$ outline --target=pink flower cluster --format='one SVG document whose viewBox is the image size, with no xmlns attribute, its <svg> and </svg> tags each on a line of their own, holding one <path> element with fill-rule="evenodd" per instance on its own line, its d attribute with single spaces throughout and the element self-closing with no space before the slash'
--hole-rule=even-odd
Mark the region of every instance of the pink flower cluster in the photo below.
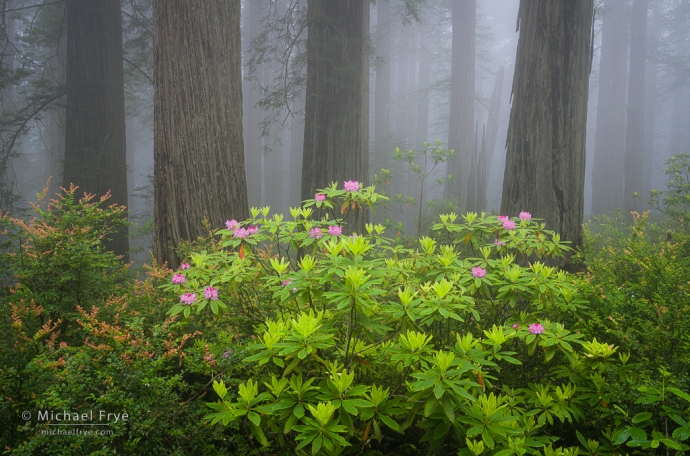
<svg viewBox="0 0 690 456">
<path fill-rule="evenodd" d="M 181 284 L 185 282 L 186 280 L 185 276 L 182 274 L 174 274 L 172 281 L 173 284 Z"/>
<path fill-rule="evenodd" d="M 188 263 L 182 263 L 180 266 L 181 271 L 182 270 L 185 270 L 190 268 L 190 264 Z"/>
<path fill-rule="evenodd" d="M 486 270 L 478 266 L 472 268 L 472 274 L 474 278 L 484 278 L 486 275 Z"/>
<path fill-rule="evenodd" d="M 330 226 L 328 229 L 328 234 L 332 236 L 340 236 L 342 233 L 342 228 L 339 226 Z"/>
<path fill-rule="evenodd" d="M 309 234 L 310 238 L 314 238 L 319 239 L 323 237 L 323 233 L 322 233 L 320 228 L 316 227 L 313 228 L 312 227 Z"/>
<path fill-rule="evenodd" d="M 292 284 L 294 282 L 292 282 L 288 280 L 284 280 L 282 283 L 282 286 L 283 288 L 287 286 Z M 297 291 L 297 288 L 294 288 L 293 286 L 292 291 Z"/>
<path fill-rule="evenodd" d="M 544 329 L 544 327 L 539 323 L 535 323 L 537 324 L 530 324 L 529 327 L 529 332 L 533 334 L 539 334 L 543 333 Z"/>
<path fill-rule="evenodd" d="M 520 220 L 530 221 L 532 217 L 531 213 L 527 212 L 520 212 L 519 215 Z"/>
<path fill-rule="evenodd" d="M 503 221 L 502 226 L 505 230 L 514 230 L 516 225 L 514 221 L 508 219 Z"/>
<path fill-rule="evenodd" d="M 507 243 L 498 240 L 498 238 L 496 238 L 494 242 L 494 245 L 499 246 L 505 246 L 506 244 Z"/>
<path fill-rule="evenodd" d="M 235 228 L 233 234 L 233 238 L 236 238 L 245 239 L 254 234 L 258 234 L 258 228 L 255 226 L 251 226 L 247 228 L 243 228 L 237 227 Z"/>
<path fill-rule="evenodd" d="M 227 220 L 226 222 L 226 226 L 228 230 L 234 230 L 239 227 L 240 224 L 234 219 L 232 220 Z"/>
<path fill-rule="evenodd" d="M 180 296 L 180 302 L 189 305 L 193 304 L 196 300 L 197 298 L 196 294 L 191 293 L 187 293 Z"/>
<path fill-rule="evenodd" d="M 315 201 L 320 202 L 324 201 L 326 200 L 326 196 L 323 194 L 320 193 L 315 195 Z"/>
<path fill-rule="evenodd" d="M 218 300 L 218 290 L 211 286 L 204 289 L 204 298 L 207 300 Z"/>
<path fill-rule="evenodd" d="M 356 192 L 356 191 L 360 190 L 360 183 L 356 181 L 347 181 L 345 182 L 344 183 L 344 190 L 350 192 Z"/>
</svg>

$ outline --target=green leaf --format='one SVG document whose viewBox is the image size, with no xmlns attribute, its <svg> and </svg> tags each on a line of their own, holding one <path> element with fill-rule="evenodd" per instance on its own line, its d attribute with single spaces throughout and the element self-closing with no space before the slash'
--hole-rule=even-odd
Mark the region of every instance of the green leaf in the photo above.
<svg viewBox="0 0 690 456">
<path fill-rule="evenodd" d="M 267 446 L 268 442 L 265 435 L 264 434 L 263 430 L 252 422 L 248 424 L 252 433 L 252 434 L 262 446 Z"/>
<path fill-rule="evenodd" d="M 632 423 L 635 424 L 648 420 L 652 417 L 652 414 L 648 412 L 641 412 L 637 414 L 632 418 Z"/>
<path fill-rule="evenodd" d="M 455 423 L 455 417 L 454 408 L 451 399 L 446 395 L 443 399 L 443 406 L 446 417 L 448 418 L 451 423 Z"/>
</svg>

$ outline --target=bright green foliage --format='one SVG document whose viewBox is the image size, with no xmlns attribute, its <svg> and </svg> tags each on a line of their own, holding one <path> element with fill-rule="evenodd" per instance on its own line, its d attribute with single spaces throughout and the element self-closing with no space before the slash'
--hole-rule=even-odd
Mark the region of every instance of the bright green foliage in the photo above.
<svg viewBox="0 0 690 456">
<path fill-rule="evenodd" d="M 292 209 L 293 221 L 286 221 L 255 208 L 252 219 L 233 229 L 255 227 L 254 233 L 245 238 L 235 237 L 236 231 L 220 230 L 220 248 L 192 255 L 190 268 L 178 271 L 186 281 L 164 287 L 180 295 L 194 294 L 199 298 L 190 305 L 180 302 L 169 313 L 188 315 L 190 319 L 217 313 L 202 299 L 205 287 L 214 286 L 234 323 L 242 329 L 245 346 L 244 372 L 238 389 L 227 387 L 228 377 L 213 384 L 221 400 L 208 405 L 215 411 L 206 417 L 212 423 L 240 423 L 259 443 L 280 453 L 307 451 L 313 454 L 348 454 L 415 447 L 423 453 L 457 451 L 461 454 L 576 454 L 575 447 L 592 449 L 602 441 L 601 428 L 586 431 L 584 444 L 576 433 L 587 419 L 611 423 L 612 388 L 609 375 L 629 375 L 628 355 L 617 355 L 618 349 L 566 327 L 584 316 L 587 310 L 572 277 L 531 258 L 558 257 L 567 249 L 557 236 L 536 221 L 516 220 L 516 229 L 507 231 L 495 216 L 443 214 L 435 226 L 436 238 L 424 237 L 408 249 L 394 243 L 380 226 L 367 225 L 367 233 L 351 236 L 325 234 L 328 227 L 342 223 L 340 219 L 311 220 L 309 209 Z M 307 203 L 346 211 L 357 197 L 356 206 L 376 198 L 372 187 L 350 194 L 333 187 L 321 191 L 327 200 Z M 319 227 L 322 237 L 309 236 Z M 473 267 L 486 272 L 473 275 Z"/>
</svg>

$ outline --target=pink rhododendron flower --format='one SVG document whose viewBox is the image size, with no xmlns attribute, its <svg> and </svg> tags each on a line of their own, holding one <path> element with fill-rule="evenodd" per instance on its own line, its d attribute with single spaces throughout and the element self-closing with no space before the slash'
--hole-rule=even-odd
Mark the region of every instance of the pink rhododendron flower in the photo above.
<svg viewBox="0 0 690 456">
<path fill-rule="evenodd" d="M 318 203 L 319 202 L 325 201 L 326 197 L 324 194 L 323 194 L 320 193 L 315 195 L 315 199 Z"/>
<path fill-rule="evenodd" d="M 239 222 L 238 222 L 234 219 L 232 220 L 227 220 L 226 222 L 226 226 L 228 230 L 235 230 L 238 226 L 239 228 Z"/>
<path fill-rule="evenodd" d="M 530 324 L 529 327 L 529 332 L 533 334 L 539 334 L 543 333 L 544 329 L 544 327 L 539 323 L 535 324 Z"/>
<path fill-rule="evenodd" d="M 189 305 L 193 304 L 196 300 L 197 298 L 196 294 L 191 293 L 187 293 L 180 296 L 180 302 Z"/>
<path fill-rule="evenodd" d="M 311 229 L 309 235 L 311 238 L 315 238 L 318 239 L 323 237 L 323 235 L 320 228 L 316 227 L 315 227 Z"/>
<path fill-rule="evenodd" d="M 190 264 L 188 263 L 182 263 L 180 266 L 181 271 L 182 270 L 185 270 L 190 268 Z"/>
<path fill-rule="evenodd" d="M 226 359 L 230 357 L 233 353 L 234 352 L 231 348 L 223 353 L 222 357 Z"/>
<path fill-rule="evenodd" d="M 172 281 L 173 284 L 181 284 L 185 282 L 186 280 L 185 276 L 182 274 L 174 274 Z"/>
<path fill-rule="evenodd" d="M 248 230 L 243 228 L 238 228 L 234 230 L 233 238 L 236 238 L 245 239 L 252 233 Z"/>
<path fill-rule="evenodd" d="M 516 330 L 518 330 L 520 325 L 517 323 L 515 324 L 513 324 L 512 327 Z"/>
<path fill-rule="evenodd" d="M 515 229 L 515 222 L 511 220 L 504 220 L 502 226 L 503 228 L 507 230 L 511 230 Z"/>
<path fill-rule="evenodd" d="M 211 286 L 204 289 L 204 298 L 208 300 L 218 300 L 218 290 Z"/>
<path fill-rule="evenodd" d="M 498 238 L 496 238 L 494 242 L 494 245 L 499 246 L 505 246 L 506 244 L 507 243 L 498 240 Z"/>
<path fill-rule="evenodd" d="M 472 268 L 472 274 L 474 278 L 484 278 L 486 275 L 486 270 L 478 266 Z"/>
<path fill-rule="evenodd" d="M 503 222 L 510 219 L 509 218 L 508 216 L 498 216 L 497 219 L 501 222 Z"/>
<path fill-rule="evenodd" d="M 345 182 L 344 183 L 344 190 L 350 192 L 355 192 L 359 190 L 360 186 L 359 182 L 355 181 L 347 181 Z"/>
<path fill-rule="evenodd" d="M 282 287 L 285 287 L 291 284 L 292 284 L 292 282 L 288 280 L 284 280 L 282 283 Z"/>
<path fill-rule="evenodd" d="M 532 217 L 531 213 L 527 212 L 520 212 L 519 215 L 520 220 L 530 221 Z"/>
<path fill-rule="evenodd" d="M 330 226 L 328 229 L 328 234 L 332 236 L 338 236 L 342 234 L 342 228 L 339 226 Z"/>
<path fill-rule="evenodd" d="M 247 228 L 247 232 L 251 235 L 252 234 L 258 234 L 258 227 L 252 225 Z"/>
</svg>

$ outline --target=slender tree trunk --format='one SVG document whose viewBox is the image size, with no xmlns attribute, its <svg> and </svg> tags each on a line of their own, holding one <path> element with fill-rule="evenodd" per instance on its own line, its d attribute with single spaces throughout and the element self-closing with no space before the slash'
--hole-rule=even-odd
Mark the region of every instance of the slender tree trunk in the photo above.
<svg viewBox="0 0 690 456">
<path fill-rule="evenodd" d="M 630 68 L 629 75 L 626 140 L 624 167 L 625 175 L 625 186 L 624 199 L 625 207 L 628 211 L 641 210 L 643 203 L 643 194 L 634 199 L 633 194 L 641 192 L 642 161 L 644 142 L 645 81 L 646 73 L 646 39 L 648 0 L 633 0 L 631 14 Z"/>
<path fill-rule="evenodd" d="M 312 199 L 317 190 L 337 181 L 341 187 L 344 181 L 352 180 L 367 184 L 369 155 L 368 148 L 368 88 L 369 84 L 367 42 L 369 31 L 369 0 L 353 0 L 345 2 L 334 2 L 330 0 L 308 0 L 307 87 L 305 114 L 304 150 L 302 172 L 302 199 Z M 361 233 L 367 218 L 367 213 L 357 211 L 353 222 L 349 220 L 348 228 Z"/>
<path fill-rule="evenodd" d="M 545 219 L 547 228 L 559 232 L 564 239 L 579 245 L 584 208 L 584 187 L 586 124 L 588 87 L 592 55 L 593 0 L 521 0 L 518 17 L 519 37 L 513 86 L 513 101 L 507 138 L 507 153 L 501 209 L 502 214 L 515 216 L 521 211 L 529 211 L 536 217 Z"/>
<path fill-rule="evenodd" d="M 596 128 L 594 139 L 595 147 L 592 180 L 592 213 L 597 214 L 607 213 L 623 206 L 624 176 L 625 132 L 625 109 L 627 80 L 629 5 L 629 0 L 606 0 L 604 6 L 598 94 Z"/>
<path fill-rule="evenodd" d="M 68 88 L 66 120 L 64 174 L 64 184 L 75 183 L 82 191 L 100 196 L 110 192 L 110 204 L 127 205 L 126 137 L 125 132 L 124 87 L 122 52 L 122 24 L 119 0 L 67 0 L 66 13 L 68 26 L 67 39 L 67 69 L 66 80 Z M 128 230 L 124 229 L 106 243 L 106 247 L 128 260 Z"/>
<path fill-rule="evenodd" d="M 484 174 L 478 187 L 478 195 L 477 199 L 480 210 L 487 210 L 488 206 L 488 181 L 492 165 L 495 146 L 497 141 L 500 117 L 502 90 L 503 86 L 505 69 L 501 66 L 496 76 L 495 84 L 492 92 L 486 128 L 483 128 L 481 153 L 484 155 L 479 159 L 482 164 Z"/>
<path fill-rule="evenodd" d="M 476 0 L 451 0 L 453 25 L 450 112 L 448 147 L 455 150 L 455 159 L 449 162 L 448 174 L 452 175 L 453 181 L 446 184 L 444 192 L 446 198 L 459 198 L 461 210 L 466 211 L 470 203 L 468 187 L 473 164 L 476 160 L 474 153 L 474 130 L 475 126 L 474 115 L 475 93 L 475 40 L 476 18 Z"/>
<path fill-rule="evenodd" d="M 242 131 L 241 51 L 240 44 L 240 0 L 212 1 L 154 0 L 154 130 L 155 232 L 154 252 L 159 263 L 168 262 L 170 267 L 176 268 L 180 262 L 176 249 L 182 240 L 194 240 L 205 233 L 202 222 L 206 218 L 213 229 L 222 228 L 226 219 L 245 219 L 248 215 Z"/>
<path fill-rule="evenodd" d="M 304 144 L 304 113 L 292 117 L 291 124 L 291 142 L 290 165 L 290 207 L 297 207 L 301 202 L 301 189 L 302 159 Z M 300 112 L 304 110 L 305 103 L 304 98 L 305 94 L 303 92 L 300 97 L 293 100 L 292 112 Z"/>
<path fill-rule="evenodd" d="M 477 166 L 478 171 L 477 182 L 477 202 L 476 211 L 486 211 L 488 206 L 486 194 L 487 188 L 487 183 L 490 169 L 487 152 L 487 146 L 486 129 L 483 124 L 482 128 L 481 145 L 479 151 Z"/>
<path fill-rule="evenodd" d="M 660 5 L 659 0 L 650 0 L 649 5 L 651 13 L 648 30 L 648 45 L 646 53 L 645 103 L 644 112 L 644 135 L 640 196 L 643 211 L 649 209 L 648 203 L 652 187 L 652 177 L 654 172 L 655 154 L 655 143 L 654 139 L 657 92 L 657 63 L 661 30 Z"/>
<path fill-rule="evenodd" d="M 53 108 L 46 116 L 46 132 L 44 135 L 44 142 L 46 146 L 46 171 L 45 182 L 50 178 L 47 197 L 48 200 L 55 197 L 59 190 L 62 183 L 63 171 L 63 163 L 65 155 L 65 109 L 61 106 Z M 66 47 L 66 34 L 62 35 L 57 43 L 51 46 L 49 50 L 50 56 L 48 60 L 48 64 L 52 78 L 54 79 L 56 83 L 61 85 L 66 83 L 66 64 L 64 55 Z"/>
<path fill-rule="evenodd" d="M 243 84 L 244 112 L 244 152 L 247 188 L 249 207 L 259 207 L 262 203 L 262 158 L 261 135 L 261 111 L 256 105 L 261 99 L 261 93 L 259 88 L 255 86 L 256 81 L 250 80 Z M 244 33 L 243 42 L 245 58 L 245 62 L 251 59 L 250 47 L 251 41 L 261 32 L 261 0 L 245 0 Z M 256 72 L 260 82 L 262 75 L 261 68 Z"/>
</svg>

